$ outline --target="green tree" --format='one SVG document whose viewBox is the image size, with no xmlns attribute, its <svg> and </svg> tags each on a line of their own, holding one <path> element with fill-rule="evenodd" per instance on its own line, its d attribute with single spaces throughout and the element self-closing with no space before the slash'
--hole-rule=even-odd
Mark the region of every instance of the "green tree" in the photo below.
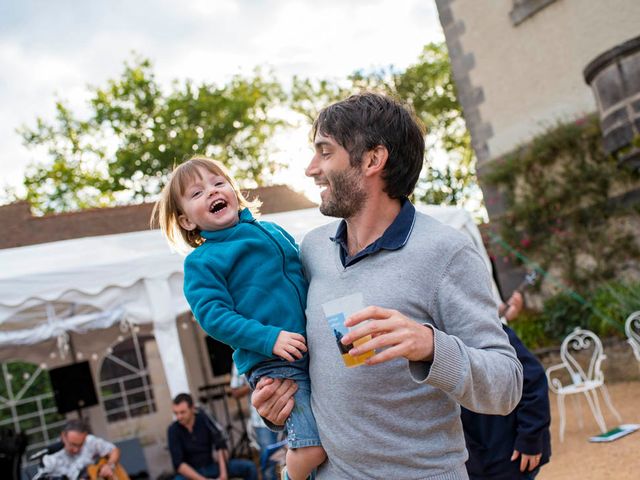
<svg viewBox="0 0 640 480">
<path fill-rule="evenodd" d="M 292 84 L 290 96 L 290 106 L 292 110 L 302 115 L 309 125 L 313 124 L 321 109 L 326 106 L 337 101 L 345 98 L 356 91 L 355 90 L 351 77 L 346 81 L 342 83 L 325 79 L 315 81 L 310 79 L 294 76 L 292 80 Z"/>
<path fill-rule="evenodd" d="M 251 77 L 235 76 L 223 86 L 205 83 L 197 85 L 190 81 L 174 82 L 166 94 L 156 80 L 150 60 L 136 57 L 132 62 L 126 64 L 120 78 L 109 80 L 104 87 L 90 87 L 89 114 L 81 120 L 62 101 L 56 102 L 56 118 L 50 123 L 38 118 L 34 128 L 23 126 L 19 131 L 27 148 L 45 150 L 50 161 L 30 165 L 25 176 L 26 199 L 40 212 L 61 211 L 112 204 L 116 201 L 143 200 L 159 192 L 174 164 L 193 154 L 211 155 L 225 163 L 236 177 L 250 186 L 262 183 L 266 177 L 274 173 L 279 165 L 269 158 L 267 141 L 283 123 L 268 113 L 285 98 L 280 83 L 257 69 Z"/>
<path fill-rule="evenodd" d="M 388 93 L 410 104 L 427 129 L 427 168 L 418 185 L 417 199 L 426 203 L 460 205 L 478 193 L 475 176 L 475 159 L 460 105 L 457 100 L 448 54 L 444 43 L 431 43 L 425 46 L 416 62 L 402 72 L 391 67 L 370 71 L 358 70 L 342 82 L 325 80 L 315 82 L 308 79 L 294 78 L 291 99 L 292 110 L 299 112 L 309 121 L 313 121 L 321 107 L 364 89 L 372 89 Z"/>
</svg>

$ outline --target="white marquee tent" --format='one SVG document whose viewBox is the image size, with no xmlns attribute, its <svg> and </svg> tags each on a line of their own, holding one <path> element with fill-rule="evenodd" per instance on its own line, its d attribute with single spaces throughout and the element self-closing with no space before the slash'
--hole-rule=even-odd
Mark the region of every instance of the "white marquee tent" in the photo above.
<svg viewBox="0 0 640 480">
<path fill-rule="evenodd" d="M 107 328 L 124 320 L 137 325 L 151 324 L 161 357 L 171 395 L 188 390 L 186 370 L 177 332 L 176 317 L 188 311 L 188 305 L 182 293 L 182 256 L 171 251 L 158 230 L 151 230 L 122 234 L 82 238 L 0 250 L 0 361 L 23 359 L 27 348 L 31 359 L 40 350 L 45 359 L 52 347 L 70 332 L 83 333 Z M 332 220 L 314 208 L 267 215 L 261 219 L 279 223 L 299 241 L 308 230 Z M 468 234 L 484 256 L 489 269 L 490 263 L 476 225 L 466 211 L 452 207 L 418 206 L 420 210 Z"/>
</svg>

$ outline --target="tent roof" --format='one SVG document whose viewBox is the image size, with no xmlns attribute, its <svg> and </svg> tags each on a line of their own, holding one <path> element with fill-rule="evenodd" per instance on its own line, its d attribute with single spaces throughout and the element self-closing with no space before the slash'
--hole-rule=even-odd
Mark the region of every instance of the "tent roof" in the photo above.
<svg viewBox="0 0 640 480">
<path fill-rule="evenodd" d="M 0 250 L 0 324 L 5 332 L 36 327 L 44 320 L 59 315 L 53 304 L 86 306 L 74 311 L 71 316 L 103 314 L 99 321 L 104 322 L 104 313 L 117 310 L 139 323 L 153 322 L 153 309 L 145 292 L 144 283 L 151 280 L 166 281 L 170 290 L 175 317 L 189 310 L 182 293 L 183 256 L 171 251 L 158 229 L 134 232 L 81 238 Z M 286 228 L 299 242 L 308 230 L 334 220 L 320 214 L 317 208 L 306 209 L 265 215 L 261 219 L 275 222 Z M 468 234 L 485 257 L 486 263 L 490 265 L 478 229 L 466 210 L 450 207 L 417 206 L 418 209 Z M 87 322 L 98 321 L 86 316 Z M 111 321 L 117 321 L 118 316 L 114 316 Z M 72 318 L 67 318 L 70 326 Z"/>
<path fill-rule="evenodd" d="M 18 307 L 28 299 L 39 299 L 45 301 L 54 301 L 65 292 L 73 290 L 91 295 L 96 295 L 110 285 L 126 287 L 143 278 L 165 278 L 173 273 L 182 269 L 182 257 L 172 252 L 158 230 L 147 231 L 74 239 L 9 249 L 0 250 L 0 262 L 4 267 L 0 272 L 0 304 L 4 307 Z"/>
</svg>

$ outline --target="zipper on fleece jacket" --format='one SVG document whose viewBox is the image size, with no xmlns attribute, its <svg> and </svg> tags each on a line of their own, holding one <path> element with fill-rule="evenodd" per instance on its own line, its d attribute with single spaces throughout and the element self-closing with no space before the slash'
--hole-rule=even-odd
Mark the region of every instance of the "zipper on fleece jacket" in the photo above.
<svg viewBox="0 0 640 480">
<path fill-rule="evenodd" d="M 276 247 L 280 253 L 282 261 L 282 272 L 285 277 L 295 290 L 301 309 L 302 314 L 305 315 L 306 305 L 303 305 L 302 299 L 298 288 L 293 280 L 289 276 L 286 270 L 286 257 L 284 251 L 282 247 L 272 235 L 261 225 L 254 219 L 250 223 L 257 227 L 272 242 Z"/>
</svg>

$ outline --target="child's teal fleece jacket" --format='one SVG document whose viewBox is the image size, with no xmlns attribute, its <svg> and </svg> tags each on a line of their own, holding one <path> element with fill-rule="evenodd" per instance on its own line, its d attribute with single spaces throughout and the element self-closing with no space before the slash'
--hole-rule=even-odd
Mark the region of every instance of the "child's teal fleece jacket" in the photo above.
<svg viewBox="0 0 640 480">
<path fill-rule="evenodd" d="M 235 226 L 218 231 L 204 231 L 200 234 L 207 240 L 187 256 L 184 263 L 184 293 L 195 317 L 207 334 L 235 349 L 233 358 L 240 374 L 247 372 L 258 363 L 274 357 L 272 351 L 279 333 L 284 330 L 305 335 L 305 313 L 307 286 L 295 241 L 284 229 L 270 222 L 257 222 L 247 208 L 239 212 L 239 221 Z"/>
</svg>

